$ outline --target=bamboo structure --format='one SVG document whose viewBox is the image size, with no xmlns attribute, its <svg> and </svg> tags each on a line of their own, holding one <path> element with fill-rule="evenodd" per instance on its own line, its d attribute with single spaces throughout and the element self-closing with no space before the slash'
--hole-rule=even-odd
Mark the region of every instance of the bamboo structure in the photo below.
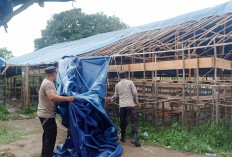
<svg viewBox="0 0 232 157">
<path fill-rule="evenodd" d="M 181 120 L 185 124 L 199 124 L 206 121 L 218 122 L 223 118 L 232 118 L 232 77 L 232 52 L 232 14 L 227 14 L 220 16 L 216 16 L 206 17 L 198 21 L 191 21 L 181 24 L 161 29 L 143 32 L 127 37 L 112 44 L 78 56 L 78 57 L 91 56 L 111 56 L 111 61 L 109 69 L 107 92 L 109 96 L 113 95 L 115 86 L 118 82 L 117 72 L 122 70 L 128 72 L 128 78 L 132 80 L 137 88 L 141 105 L 137 111 L 140 119 L 144 121 L 150 120 L 157 124 L 162 123 L 171 122 L 177 119 Z M 26 76 L 21 81 L 24 87 L 21 96 L 24 100 L 23 104 L 27 106 L 28 101 L 37 97 L 37 93 L 32 91 L 38 90 L 39 84 L 43 77 L 44 69 L 49 64 L 40 64 L 38 65 L 28 65 L 28 71 Z M 16 86 L 18 83 L 16 78 L 14 82 L 15 74 L 10 75 L 10 71 L 15 68 L 13 66 L 6 71 L 7 93 L 12 96 L 17 93 Z M 117 106 L 107 107 L 107 111 L 116 110 Z M 17 71 L 25 71 L 24 66 Z"/>
<path fill-rule="evenodd" d="M 165 119 L 171 120 L 176 117 L 181 118 L 183 123 L 194 123 L 199 124 L 203 120 L 208 120 L 218 122 L 220 118 L 231 117 L 231 104 L 232 80 L 231 76 L 232 64 L 232 58 L 231 54 L 232 48 L 232 23 L 231 14 L 227 14 L 222 16 L 215 16 L 203 18 L 199 21 L 192 21 L 162 29 L 142 32 L 121 40 L 115 43 L 97 50 L 81 55 L 83 56 L 100 55 L 112 56 L 112 61 L 108 72 L 115 73 L 121 70 L 128 72 L 129 78 L 134 81 L 139 93 L 142 105 L 138 112 L 142 113 L 142 119 L 151 116 L 156 123 L 165 122 Z M 110 86 L 115 86 L 118 81 L 113 79 L 115 75 L 109 77 Z M 113 87 L 107 90 L 109 95 L 113 95 Z"/>
</svg>

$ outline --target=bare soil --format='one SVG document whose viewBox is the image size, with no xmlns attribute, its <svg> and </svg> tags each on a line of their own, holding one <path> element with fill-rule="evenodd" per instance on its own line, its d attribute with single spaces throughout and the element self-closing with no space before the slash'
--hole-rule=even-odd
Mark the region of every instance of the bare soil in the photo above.
<svg viewBox="0 0 232 157">
<path fill-rule="evenodd" d="M 43 132 L 39 119 L 33 119 L 18 120 L 10 121 L 0 121 L 0 125 L 7 125 L 16 129 L 19 131 L 26 131 L 31 133 L 29 134 L 28 134 L 22 137 L 22 139 L 8 144 L 1 144 L 0 142 L 0 157 L 40 157 L 41 148 L 42 144 L 42 134 Z M 136 147 L 132 144 L 130 142 L 130 138 L 129 140 L 128 138 L 126 143 L 120 143 L 123 148 L 123 150 L 122 157 L 202 157 L 201 155 L 186 153 L 176 151 L 165 148 L 147 145 L 142 144 L 142 147 Z M 67 136 L 67 129 L 61 125 L 59 121 L 57 119 L 57 124 L 58 132 L 56 142 L 56 146 L 62 144 L 66 138 Z M 20 114 L 20 110 L 17 108 L 15 108 L 13 104 L 18 104 L 20 103 L 16 100 L 8 100 L 7 108 L 9 112 L 13 115 L 16 114 Z"/>
<path fill-rule="evenodd" d="M 0 125 L 8 125 L 15 128 L 20 130 L 22 129 L 32 131 L 32 133 L 23 137 L 23 139 L 14 142 L 6 145 L 0 144 L 0 156 L 7 157 L 39 157 L 40 155 L 41 148 L 42 130 L 40 122 L 38 119 L 26 119 L 24 120 L 6 121 L 2 122 L 1 120 Z M 135 146 L 131 144 L 129 139 L 128 138 L 126 143 L 121 143 L 121 147 L 122 146 L 124 150 L 123 151 L 122 157 L 156 157 L 154 156 L 161 157 L 202 157 L 199 155 L 184 153 L 180 152 L 171 150 L 164 148 L 154 146 L 146 145 L 142 145 L 142 147 L 135 147 Z M 64 141 L 66 137 L 66 129 L 58 123 L 58 133 L 56 143 L 56 145 L 62 144 Z M 33 130 L 36 130 L 34 134 Z M 4 153 L 8 155 L 3 155 Z"/>
</svg>

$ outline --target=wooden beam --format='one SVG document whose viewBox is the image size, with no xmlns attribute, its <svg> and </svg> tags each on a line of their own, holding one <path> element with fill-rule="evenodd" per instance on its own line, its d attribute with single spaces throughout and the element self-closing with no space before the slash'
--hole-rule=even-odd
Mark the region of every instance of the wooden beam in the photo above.
<svg viewBox="0 0 232 157">
<path fill-rule="evenodd" d="M 29 81 L 29 67 L 27 66 L 23 68 L 22 79 L 23 77 L 23 108 L 30 108 L 30 96 Z"/>
<path fill-rule="evenodd" d="M 220 69 L 223 69 L 232 70 L 232 61 L 227 60 L 219 58 L 216 58 L 216 67 Z"/>
<path fill-rule="evenodd" d="M 145 63 L 145 69 L 144 67 L 144 63 L 131 64 L 127 65 L 129 64 L 122 65 L 122 70 L 125 71 L 132 71 L 130 72 L 142 71 L 169 70 L 183 69 L 184 66 L 185 69 L 196 69 L 198 66 L 198 62 L 196 58 L 194 59 L 185 59 L 184 62 L 185 65 L 183 66 L 183 62 L 182 60 L 165 61 L 153 62 Z M 199 62 L 199 68 L 213 68 L 214 66 L 214 57 L 209 57 L 207 58 L 198 58 Z M 231 64 L 232 66 L 232 61 L 224 60 L 217 58 L 218 62 L 217 68 L 225 69 L 228 70 L 232 70 Z M 121 65 L 110 65 L 109 68 L 109 72 L 117 72 L 117 69 L 119 69 Z"/>
<path fill-rule="evenodd" d="M 45 74 L 45 69 L 36 69 L 34 70 L 29 70 L 29 73 L 30 75 L 35 74 Z"/>
<path fill-rule="evenodd" d="M 1 74 L 2 76 L 4 74 L 9 67 L 9 65 L 7 65 Z"/>
<path fill-rule="evenodd" d="M 232 42 L 227 42 L 229 43 L 224 43 L 212 45 L 201 46 L 191 47 L 185 47 L 181 49 L 178 49 L 174 50 L 174 49 L 162 51 L 151 52 L 135 53 L 131 54 L 133 53 L 129 54 L 121 54 L 113 55 L 110 57 L 115 57 L 126 56 L 137 55 L 150 54 L 155 53 L 153 54 L 168 53 L 173 52 L 177 53 L 184 50 L 185 52 L 185 50 L 198 49 L 213 47 L 224 46 L 228 45 L 232 45 Z"/>
</svg>

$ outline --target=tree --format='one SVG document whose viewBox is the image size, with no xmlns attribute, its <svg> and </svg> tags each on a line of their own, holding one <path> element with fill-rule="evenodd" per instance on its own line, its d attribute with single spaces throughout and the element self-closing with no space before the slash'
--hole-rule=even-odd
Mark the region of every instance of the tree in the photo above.
<svg viewBox="0 0 232 157">
<path fill-rule="evenodd" d="M 0 57 L 6 60 L 10 60 L 8 59 L 15 57 L 12 55 L 12 51 L 8 51 L 6 47 L 2 48 L 0 48 Z"/>
<path fill-rule="evenodd" d="M 71 10 L 59 13 L 60 14 L 54 14 L 52 18 L 47 22 L 47 25 L 45 29 L 41 31 L 41 35 L 42 37 L 34 40 L 34 46 L 36 50 L 57 43 L 76 40 L 79 39 L 102 33 L 114 31 L 127 28 L 128 27 L 125 23 L 121 22 L 119 18 L 114 16 L 107 16 L 103 13 L 90 14 L 90 15 L 83 13 L 81 9 L 80 8 L 76 9 L 76 8 Z"/>
</svg>

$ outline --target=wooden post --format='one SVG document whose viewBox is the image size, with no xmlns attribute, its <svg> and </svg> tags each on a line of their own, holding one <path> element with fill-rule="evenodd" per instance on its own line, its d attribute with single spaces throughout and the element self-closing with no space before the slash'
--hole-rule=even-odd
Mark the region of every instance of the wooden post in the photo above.
<svg viewBox="0 0 232 157">
<path fill-rule="evenodd" d="M 4 94 L 3 92 L 4 96 L 4 107 L 6 104 L 6 91 L 7 87 L 6 76 L 6 72 L 5 70 L 4 77 Z M 5 66 L 6 68 L 6 64 L 5 62 Z"/>
<path fill-rule="evenodd" d="M 121 67 L 120 65 L 120 71 L 122 71 L 122 66 L 123 62 L 122 64 L 123 60 L 122 62 L 122 57 L 120 57 L 121 61 L 121 65 L 120 63 Z"/>
<path fill-rule="evenodd" d="M 232 86 L 230 86 L 230 104 L 232 107 Z M 229 115 L 230 113 L 230 118 L 232 119 L 231 113 L 231 109 L 230 107 L 230 111 Z"/>
<path fill-rule="evenodd" d="M 131 75 L 130 64 L 128 64 L 128 78 L 131 79 Z"/>
<path fill-rule="evenodd" d="M 151 78 L 153 83 L 154 81 L 154 70 L 152 70 L 152 77 Z M 152 62 L 154 62 L 154 54 L 152 54 Z"/>
<path fill-rule="evenodd" d="M 216 85 L 217 81 L 217 49 L 215 45 L 214 47 L 214 85 Z M 219 117 L 218 99 L 217 87 L 215 86 L 214 90 L 215 104 L 216 119 L 216 123 L 218 123 L 219 119 L 218 115 Z M 214 46 L 216 43 L 215 38 L 214 40 Z"/>
<path fill-rule="evenodd" d="M 145 54 L 143 54 L 143 62 L 144 68 L 143 75 L 144 81 L 146 78 L 146 69 L 145 62 L 146 64 L 145 59 Z"/>
<path fill-rule="evenodd" d="M 156 107 L 155 103 L 157 102 L 153 103 L 152 104 L 152 118 L 154 118 L 155 118 L 155 119 L 153 119 L 151 120 L 156 123 L 156 120 L 155 122 L 156 117 L 158 115 L 154 114 L 156 113 L 156 109 L 155 105 Z M 156 100 L 155 99 L 155 89 L 154 82 L 152 82 L 152 86 L 151 90 L 152 94 L 152 101 Z M 154 115 L 155 115 L 155 116 L 154 117 Z"/>
<path fill-rule="evenodd" d="M 14 76 L 10 77 L 10 96 L 12 99 L 13 93 L 13 77 Z"/>
<path fill-rule="evenodd" d="M 145 95 L 145 86 L 146 88 L 145 80 L 143 80 L 143 94 L 142 92 L 143 96 L 143 121 L 147 120 L 146 119 L 146 114 L 145 116 L 146 108 Z"/>
<path fill-rule="evenodd" d="M 17 65 L 16 68 L 16 74 L 14 83 L 15 91 L 15 99 L 17 96 L 17 86 L 16 88 L 17 80 L 17 73 L 18 75 L 17 70 Z"/>
<path fill-rule="evenodd" d="M 196 77 L 195 76 L 196 80 L 195 83 L 196 81 L 196 87 L 197 91 L 196 89 L 197 94 L 196 92 L 197 96 L 197 104 L 199 104 L 199 58 L 197 58 L 197 62 Z M 201 116 L 200 113 L 201 115 L 200 110 L 200 106 L 197 106 L 196 121 L 197 124 L 201 123 L 200 122 Z"/>
<path fill-rule="evenodd" d="M 157 77 L 157 64 L 154 66 L 156 66 L 155 69 L 155 79 L 154 77 L 155 85 L 155 121 L 157 125 L 159 120 L 158 119 L 158 111 L 159 105 L 158 107 L 159 103 L 157 103 L 158 92 Z M 157 55 L 155 55 L 155 63 L 157 63 Z"/>
<path fill-rule="evenodd" d="M 23 85 L 23 108 L 30 108 L 30 98 L 29 83 L 29 67 L 27 66 L 22 69 Z"/>
<path fill-rule="evenodd" d="M 133 54 L 131 59 L 133 60 L 131 61 L 133 65 L 135 62 L 135 60 Z M 131 78 L 133 81 L 134 77 L 134 70 L 131 74 Z"/>
<path fill-rule="evenodd" d="M 186 118 L 187 114 L 186 107 L 187 104 L 185 104 L 185 64 L 184 53 L 184 49 L 182 52 L 182 57 L 183 71 L 183 88 L 182 103 L 183 101 L 182 106 L 182 123 L 185 124 L 187 123 L 187 116 Z M 183 44 L 182 47 L 183 49 Z"/>
<path fill-rule="evenodd" d="M 189 48 L 188 51 L 188 59 L 191 59 L 190 50 Z M 189 81 L 191 81 L 191 69 L 189 69 Z M 190 48 L 190 45 L 187 47 Z"/>
<path fill-rule="evenodd" d="M 164 122 L 165 116 L 165 112 L 164 101 L 162 101 L 162 119 L 163 125 L 165 121 Z"/>
</svg>

